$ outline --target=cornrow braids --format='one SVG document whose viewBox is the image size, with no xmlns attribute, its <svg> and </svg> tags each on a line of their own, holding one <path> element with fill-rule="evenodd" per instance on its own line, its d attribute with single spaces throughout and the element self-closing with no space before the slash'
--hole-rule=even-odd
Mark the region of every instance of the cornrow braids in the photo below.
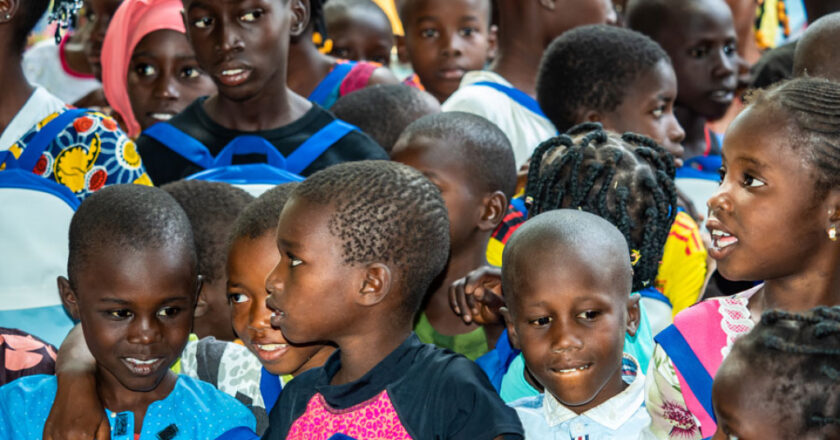
<svg viewBox="0 0 840 440">
<path fill-rule="evenodd" d="M 803 156 L 813 165 L 817 172 L 817 187 L 827 189 L 840 187 L 840 84 L 825 79 L 804 77 L 781 83 L 772 89 L 755 91 L 748 98 L 749 106 L 757 108 L 769 108 L 789 117 L 790 126 L 794 131 L 790 144 L 794 150 L 804 149 Z"/>
<path fill-rule="evenodd" d="M 783 427 L 783 431 L 790 433 L 786 438 L 837 438 L 840 434 L 840 307 L 818 307 L 804 314 L 773 310 L 764 313 L 760 321 L 752 331 L 734 344 L 730 357 L 740 358 L 750 365 L 751 370 L 762 371 L 763 381 L 758 390 L 751 386 L 749 392 L 765 393 L 762 398 L 788 413 L 798 417 L 786 419 L 793 425 Z"/>
<path fill-rule="evenodd" d="M 664 246 L 677 211 L 677 195 L 673 180 L 675 171 L 671 155 L 652 140 L 640 135 L 629 133 L 621 135 L 606 131 L 597 123 L 585 123 L 574 127 L 564 134 L 544 142 L 533 152 L 526 188 L 526 200 L 529 205 L 529 217 L 551 210 L 575 208 L 596 214 L 615 225 L 624 236 L 630 249 L 638 252 L 640 258 L 634 266 L 633 291 L 638 291 L 652 285 L 656 277 Z"/>
</svg>

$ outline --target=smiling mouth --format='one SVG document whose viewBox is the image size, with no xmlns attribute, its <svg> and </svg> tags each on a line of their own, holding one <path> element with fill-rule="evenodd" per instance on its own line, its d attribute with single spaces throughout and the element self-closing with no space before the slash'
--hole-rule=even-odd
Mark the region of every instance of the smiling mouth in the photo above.
<svg viewBox="0 0 840 440">
<path fill-rule="evenodd" d="M 731 102 L 734 98 L 734 91 L 730 89 L 723 89 L 721 90 L 717 90 L 710 93 L 709 95 L 711 99 L 718 102 L 725 103 Z"/>
<path fill-rule="evenodd" d="M 216 75 L 216 77 L 223 85 L 231 87 L 239 85 L 247 81 L 251 75 L 252 70 L 243 68 L 233 68 L 231 69 L 225 69 Z"/>
<path fill-rule="evenodd" d="M 264 361 L 270 361 L 278 359 L 288 351 L 290 345 L 283 343 L 275 343 L 265 344 L 251 343 L 251 345 L 254 349 L 258 357 Z"/>
<path fill-rule="evenodd" d="M 575 367 L 572 367 L 560 369 L 553 369 L 554 373 L 566 375 L 575 374 L 588 370 L 591 366 L 591 364 L 586 364 Z"/>
<path fill-rule="evenodd" d="M 135 376 L 148 376 L 154 374 L 160 367 L 165 359 L 162 358 L 154 358 L 145 360 L 131 357 L 125 357 L 120 359 Z"/>
<path fill-rule="evenodd" d="M 153 119 L 160 121 L 168 121 L 176 114 L 172 113 L 155 112 L 153 113 L 147 113 L 148 116 Z"/>
</svg>

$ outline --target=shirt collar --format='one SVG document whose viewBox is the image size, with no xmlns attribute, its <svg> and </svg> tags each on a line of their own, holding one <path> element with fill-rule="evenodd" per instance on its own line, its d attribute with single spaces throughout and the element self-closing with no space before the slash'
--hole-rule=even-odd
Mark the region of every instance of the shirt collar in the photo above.
<svg viewBox="0 0 840 440">
<path fill-rule="evenodd" d="M 630 385 L 620 393 L 598 406 L 578 415 L 560 403 L 550 392 L 546 392 L 543 401 L 543 411 L 549 426 L 555 426 L 580 416 L 585 416 L 597 423 L 612 430 L 617 430 L 633 416 L 644 403 L 644 374 L 639 371 L 640 367 L 637 361 L 630 355 L 625 353 L 622 360 L 622 379 Z"/>
</svg>

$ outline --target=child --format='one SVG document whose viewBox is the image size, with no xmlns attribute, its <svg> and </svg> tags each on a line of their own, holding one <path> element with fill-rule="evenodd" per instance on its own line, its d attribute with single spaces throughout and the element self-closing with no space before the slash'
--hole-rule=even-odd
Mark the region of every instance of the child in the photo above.
<svg viewBox="0 0 840 440">
<path fill-rule="evenodd" d="M 175 200 L 160 189 L 133 185 L 108 187 L 85 201 L 74 215 L 69 234 L 68 278 L 58 277 L 59 291 L 70 313 L 80 320 L 86 343 L 96 361 L 96 381 L 111 424 L 111 438 L 214 438 L 234 429 L 254 428 L 254 417 L 235 400 L 196 380 L 174 374 L 168 369 L 180 354 L 187 340 L 200 279 L 197 275 L 195 251 L 188 219 Z M 20 379 L 0 389 L 0 438 L 40 439 L 57 387 L 57 377 L 41 375 Z"/>
<path fill-rule="evenodd" d="M 268 307 L 273 310 L 272 325 L 281 329 L 286 339 L 297 344 L 331 340 L 340 348 L 322 366 L 300 375 L 287 385 L 270 415 L 270 426 L 264 439 L 354 438 L 360 440 L 379 438 L 521 438 L 521 426 L 513 411 L 505 406 L 475 364 L 460 356 L 421 343 L 412 333 L 412 319 L 433 279 L 444 268 L 449 248 L 449 228 L 446 207 L 436 187 L 414 169 L 392 162 L 371 161 L 336 165 L 311 176 L 296 188 L 279 219 L 277 245 L 282 258 L 266 281 Z"/>
<path fill-rule="evenodd" d="M 720 154 L 718 138 L 706 126 L 707 122 L 719 119 L 726 113 L 732 103 L 737 85 L 737 70 L 739 59 L 736 49 L 736 36 L 731 9 L 723 0 L 633 0 L 628 3 L 627 22 L 629 28 L 644 33 L 660 44 L 669 55 L 676 73 L 678 88 L 675 113 L 686 134 L 683 144 L 685 148 L 685 159 Z"/>
<path fill-rule="evenodd" d="M 603 24 L 615 22 L 616 16 L 610 0 L 564 0 L 542 1 L 498 0 L 499 34 L 499 51 L 489 70 L 473 72 L 464 75 L 458 90 L 444 104 L 443 111 L 464 111 L 482 116 L 494 123 L 507 135 L 513 147 L 517 167 L 522 167 L 539 144 L 557 133 L 556 127 L 543 115 L 536 100 L 536 80 L 539 63 L 545 49 L 557 36 L 575 27 L 590 24 Z"/>
<path fill-rule="evenodd" d="M 366 88 L 340 98 L 330 110 L 340 119 L 354 125 L 373 138 L 386 152 L 390 153 L 402 132 L 408 125 L 424 116 L 441 112 L 440 103 L 429 93 L 413 87 L 400 84 L 398 85 L 379 85 Z"/>
<path fill-rule="evenodd" d="M 171 120 L 171 125 L 202 143 L 213 157 L 233 139 L 241 135 L 261 136 L 285 156 L 291 154 L 307 139 L 336 119 L 329 113 L 288 89 L 286 82 L 288 43 L 290 36 L 299 37 L 307 24 L 299 21 L 308 15 L 293 11 L 291 5 L 298 3 L 281 0 L 262 0 L 266 6 L 257 13 L 242 14 L 233 4 L 187 0 L 184 5 L 188 36 L 200 66 L 211 75 L 218 89 L 217 93 L 206 99 L 200 98 Z M 184 177 L 202 169 L 148 135 L 141 135 L 136 144 L 156 184 L 162 184 Z M 368 137 L 353 130 L 330 146 L 301 172 L 306 175 L 333 164 L 351 160 L 386 158 L 385 152 Z M 227 21 L 245 20 L 250 24 L 241 30 L 219 24 Z M 231 39 L 240 42 L 235 48 L 227 44 Z"/>
<path fill-rule="evenodd" d="M 612 26 L 592 25 L 573 29 L 558 37 L 546 50 L 537 79 L 537 98 L 546 115 L 561 132 L 578 124 L 589 121 L 602 123 L 605 129 L 621 133 L 632 132 L 650 137 L 673 155 L 677 168 L 682 164 L 684 132 L 674 116 L 673 107 L 677 92 L 677 81 L 668 56 L 658 44 L 640 33 Z M 697 225 L 687 212 L 679 211 L 665 247 L 655 286 L 665 296 L 643 297 L 642 301 L 649 311 L 654 335 L 671 324 L 673 315 L 697 302 L 701 296 L 706 276 L 706 251 Z"/>
<path fill-rule="evenodd" d="M 327 0 L 309 0 L 310 14 L 307 23 L 303 23 L 300 32 L 293 33 L 289 48 L 288 83 L 290 89 L 328 110 L 338 98 L 354 91 L 376 84 L 397 84 L 398 80 L 388 68 L 376 63 L 362 62 L 353 62 L 338 60 L 321 52 L 329 52 L 332 41 L 328 39 L 324 16 L 323 7 Z"/>
<path fill-rule="evenodd" d="M 209 76 L 200 69 L 185 34 L 184 22 L 180 13 L 182 6 L 181 0 L 125 0 L 113 16 L 104 41 L 102 52 L 103 70 L 102 77 L 104 91 L 110 105 L 120 116 L 130 137 L 135 138 L 145 129 L 159 121 L 167 121 L 180 112 L 196 99 L 214 93 L 215 86 Z"/>
<path fill-rule="evenodd" d="M 386 67 L 390 65 L 392 51 L 394 44 L 394 36 L 389 19 L 383 10 L 375 3 L 370 0 L 331 0 L 324 5 L 324 19 L 328 35 L 332 43 L 332 49 L 329 54 L 337 58 L 356 61 L 368 61 L 377 63 Z"/>
<path fill-rule="evenodd" d="M 821 77 L 836 81 L 840 80 L 840 65 L 838 61 L 838 53 L 835 43 L 840 35 L 840 11 L 826 16 L 816 21 L 808 27 L 799 40 L 794 56 L 793 65 L 794 75 L 798 77 L 802 76 Z"/>
<path fill-rule="evenodd" d="M 526 439 L 564 438 L 606 438 L 637 439 L 651 421 L 644 407 L 644 376 L 635 358 L 622 353 L 625 334 L 636 335 L 640 315 L 638 295 L 629 296 L 633 280 L 632 257 L 622 234 L 609 222 L 595 215 L 575 210 L 556 210 L 537 215 L 515 232 L 504 252 L 502 280 L 506 306 L 503 310 L 512 344 L 522 350 L 528 371 L 545 387 L 545 393 L 511 402 L 524 425 Z"/>
<path fill-rule="evenodd" d="M 840 125 L 836 123 L 840 110 L 840 85 L 821 79 L 797 79 L 765 92 L 758 92 L 750 104 L 729 127 L 723 149 L 722 183 L 719 190 L 708 202 L 710 212 L 707 225 L 712 237 L 711 255 L 717 262 L 718 272 L 728 279 L 738 281 L 764 280 L 764 284 L 733 296 L 705 301 L 678 314 L 673 325 L 658 335 L 653 366 L 648 375 L 646 405 L 652 416 L 652 431 L 659 438 L 699 438 L 711 436 L 716 431 L 711 402 L 711 380 L 736 339 L 750 330 L 762 312 L 773 307 L 798 313 L 822 305 L 840 305 L 840 294 L 834 282 L 840 275 L 840 249 L 837 245 L 837 228 L 840 223 Z"/>
<path fill-rule="evenodd" d="M 47 38 L 30 47 L 24 52 L 22 64 L 27 80 L 31 83 L 41 86 L 64 102 L 73 103 L 82 98 L 91 92 L 101 89 L 101 84 L 94 76 L 83 51 L 86 39 L 89 34 L 81 31 L 85 25 L 81 22 L 77 22 L 76 30 L 71 33 L 66 33 L 57 45 L 54 39 Z"/>
<path fill-rule="evenodd" d="M 226 292 L 227 278 L 225 272 L 229 235 L 237 216 L 254 197 L 243 190 L 226 183 L 195 180 L 184 180 L 167 184 L 162 187 L 179 203 L 189 218 L 195 240 L 199 272 L 202 276 L 202 284 L 194 314 L 193 331 L 199 338 L 211 336 L 224 341 L 232 341 L 237 338 L 232 327 Z"/>
<path fill-rule="evenodd" d="M 472 323 L 466 324 L 452 311 L 449 301 L 449 286 L 456 280 L 465 276 L 473 269 L 486 264 L 485 257 L 490 235 L 502 220 L 516 184 L 516 171 L 511 146 L 505 135 L 494 124 L 479 116 L 461 112 L 446 112 L 422 118 L 408 126 L 399 139 L 391 154 L 392 160 L 411 166 L 424 174 L 440 189 L 449 214 L 451 254 L 444 271 L 429 293 L 415 326 L 415 331 L 422 342 L 429 343 L 458 352 L 474 360 L 494 346 L 501 329 L 485 328 Z"/>
<path fill-rule="evenodd" d="M 840 438 L 840 384 L 838 380 L 840 359 L 840 307 L 820 307 L 803 314 L 774 311 L 765 312 L 753 330 L 734 344 L 731 352 L 716 374 L 712 394 L 718 428 L 713 439 L 806 438 L 821 439 Z"/>
<path fill-rule="evenodd" d="M 401 5 L 400 14 L 405 34 L 397 38 L 398 49 L 402 59 L 409 62 L 423 87 L 442 103 L 457 90 L 465 73 L 476 70 L 482 70 L 488 61 L 495 57 L 496 37 L 496 27 L 491 25 L 491 0 L 404 0 Z"/>
<path fill-rule="evenodd" d="M 82 12 L 87 22 L 89 37 L 86 41 L 85 49 L 84 50 L 93 73 L 97 80 L 102 81 L 102 74 L 103 70 L 101 56 L 104 40 L 112 18 L 115 14 L 122 0 L 84 0 Z"/>
</svg>

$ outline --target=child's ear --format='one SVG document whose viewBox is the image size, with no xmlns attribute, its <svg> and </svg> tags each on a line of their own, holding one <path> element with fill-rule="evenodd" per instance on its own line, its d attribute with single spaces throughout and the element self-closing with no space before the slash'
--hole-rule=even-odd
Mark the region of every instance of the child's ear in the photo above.
<svg viewBox="0 0 840 440">
<path fill-rule="evenodd" d="M 410 61 L 407 53 L 406 38 L 404 35 L 395 35 L 395 40 L 397 52 L 398 60 L 402 63 L 406 64 L 410 63 Z"/>
<path fill-rule="evenodd" d="M 392 279 L 392 275 L 390 269 L 387 265 L 379 263 L 374 263 L 367 266 L 365 270 L 365 275 L 356 302 L 363 306 L 372 306 L 377 304 L 384 300 L 391 291 Z"/>
<path fill-rule="evenodd" d="M 488 39 L 488 53 L 487 55 L 488 61 L 495 59 L 497 55 L 498 33 L 498 25 L 490 25 L 489 27 L 487 41 Z"/>
<path fill-rule="evenodd" d="M 639 294 L 634 294 L 627 300 L 626 333 L 631 336 L 635 336 L 638 330 L 641 318 L 640 305 L 639 305 L 641 297 Z"/>
<path fill-rule="evenodd" d="M 578 118 L 579 121 L 586 122 L 602 122 L 603 118 L 601 114 L 594 110 L 584 110 L 581 118 Z"/>
<path fill-rule="evenodd" d="M 302 35 L 308 27 L 310 18 L 310 4 L 309 0 L 291 0 L 290 10 L 292 14 L 292 19 L 290 29 L 290 37 L 298 37 Z"/>
<path fill-rule="evenodd" d="M 205 283 L 203 275 L 198 275 L 196 281 L 197 291 L 195 299 L 194 316 L 195 318 L 205 315 L 208 310 L 209 306 L 207 299 L 209 288 L 209 284 Z"/>
<path fill-rule="evenodd" d="M 836 241 L 840 240 L 840 191 L 836 190 L 830 190 L 826 199 L 827 212 L 826 227 L 827 237 L 832 241 Z"/>
<path fill-rule="evenodd" d="M 19 8 L 19 0 L 0 0 L 0 23 L 11 21 L 16 14 Z"/>
<path fill-rule="evenodd" d="M 76 321 L 80 321 L 80 316 L 77 297 L 68 279 L 63 276 L 59 276 L 57 279 L 58 290 L 62 301 L 63 306 L 69 315 Z"/>
<path fill-rule="evenodd" d="M 507 211 L 508 205 L 507 197 L 500 191 L 496 191 L 485 196 L 483 200 L 483 205 L 481 217 L 478 226 L 481 231 L 493 231 L 502 221 Z"/>
<path fill-rule="evenodd" d="M 522 350 L 521 349 L 519 338 L 515 328 L 514 323 L 511 312 L 507 306 L 500 307 L 501 314 L 503 315 L 506 327 L 508 331 L 508 336 L 512 347 L 518 350 Z"/>
</svg>

